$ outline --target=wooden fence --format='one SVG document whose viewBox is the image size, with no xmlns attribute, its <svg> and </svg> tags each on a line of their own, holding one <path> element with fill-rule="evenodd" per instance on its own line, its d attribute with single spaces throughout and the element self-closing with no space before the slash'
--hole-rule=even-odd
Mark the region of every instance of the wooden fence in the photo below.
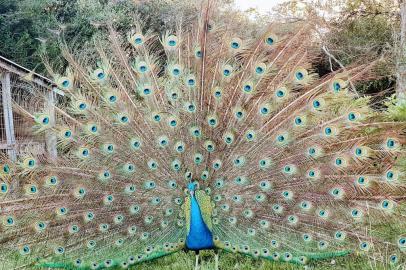
<svg viewBox="0 0 406 270">
<path fill-rule="evenodd" d="M 31 152 L 39 153 L 44 152 L 48 152 L 52 157 L 56 157 L 56 136 L 50 132 L 41 137 L 33 135 L 32 126 L 25 121 L 21 114 L 21 110 L 17 110 L 16 105 L 28 112 L 32 114 L 39 112 L 49 112 L 51 124 L 55 122 L 54 104 L 58 91 L 54 83 L 49 79 L 33 72 L 5 58 L 0 56 L 0 82 L 1 86 L 0 105 L 0 151 L 8 155 L 10 159 L 15 160 L 20 155 Z"/>
</svg>

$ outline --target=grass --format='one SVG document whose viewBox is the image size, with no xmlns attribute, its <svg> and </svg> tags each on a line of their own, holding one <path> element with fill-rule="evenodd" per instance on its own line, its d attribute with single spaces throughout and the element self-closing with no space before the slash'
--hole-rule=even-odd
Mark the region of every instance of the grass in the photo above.
<svg viewBox="0 0 406 270">
<path fill-rule="evenodd" d="M 238 254 L 234 254 L 222 252 L 219 258 L 220 265 L 219 266 L 220 270 L 277 270 L 330 270 L 353 270 L 372 270 L 399 270 L 404 269 L 405 265 L 391 266 L 369 260 L 364 257 L 353 256 L 339 257 L 333 260 L 328 260 L 316 262 L 311 262 L 305 266 L 281 262 L 275 262 L 264 260 L 258 260 Z M 195 258 L 193 252 L 186 253 L 184 252 L 178 252 L 166 257 L 149 262 L 142 263 L 133 269 L 152 270 L 170 269 L 173 270 L 189 270 L 194 269 L 194 262 Z M 205 251 L 200 253 L 202 260 L 200 270 L 214 270 L 214 253 L 211 251 Z"/>
</svg>

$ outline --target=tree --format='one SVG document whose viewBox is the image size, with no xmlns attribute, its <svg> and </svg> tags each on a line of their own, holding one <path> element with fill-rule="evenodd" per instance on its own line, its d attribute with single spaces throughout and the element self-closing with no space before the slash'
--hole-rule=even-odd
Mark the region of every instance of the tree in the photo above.
<svg viewBox="0 0 406 270">
<path fill-rule="evenodd" d="M 0 31 L 2 35 L 0 42 L 0 54 L 30 69 L 36 69 L 37 72 L 46 74 L 45 68 L 42 64 L 41 56 L 45 54 L 55 66 L 64 66 L 64 61 L 61 56 L 60 47 L 60 40 L 67 42 L 70 47 L 78 50 L 93 46 L 92 39 L 99 30 L 96 26 L 98 22 L 114 21 L 116 29 L 125 35 L 133 25 L 134 16 L 140 18 L 149 29 L 158 33 L 162 32 L 181 17 L 187 18 L 192 15 L 196 7 L 189 2 L 180 0 L 168 1 L 163 0 L 141 1 L 117 1 L 97 0 L 93 1 L 77 0 L 22 0 L 18 1 L 10 0 L 2 0 L 0 4 Z"/>
<path fill-rule="evenodd" d="M 398 4 L 396 0 L 342 0 L 326 1 L 314 0 L 309 3 L 308 1 L 293 0 L 282 4 L 277 10 L 283 17 L 300 18 L 316 17 L 324 31 L 320 33 L 321 46 L 324 50 L 320 52 L 320 61 L 314 64 L 318 73 L 322 75 L 338 69 L 342 66 L 349 66 L 356 63 L 366 63 L 374 60 L 381 59 L 375 70 L 375 78 L 356 85 L 357 91 L 363 93 L 393 92 L 396 81 L 396 53 L 397 35 L 399 27 Z"/>
</svg>

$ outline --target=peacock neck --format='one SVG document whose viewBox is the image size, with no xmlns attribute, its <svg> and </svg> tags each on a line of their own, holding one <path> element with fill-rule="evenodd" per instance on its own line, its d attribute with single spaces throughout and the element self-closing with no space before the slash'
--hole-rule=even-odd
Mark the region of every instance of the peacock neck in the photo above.
<svg viewBox="0 0 406 270">
<path fill-rule="evenodd" d="M 203 218 L 201 212 L 198 202 L 195 196 L 191 195 L 190 219 L 189 232 L 186 239 L 186 245 L 188 249 L 194 250 L 211 249 L 214 247 L 213 238 L 212 234 L 208 227 L 205 223 Z"/>
</svg>

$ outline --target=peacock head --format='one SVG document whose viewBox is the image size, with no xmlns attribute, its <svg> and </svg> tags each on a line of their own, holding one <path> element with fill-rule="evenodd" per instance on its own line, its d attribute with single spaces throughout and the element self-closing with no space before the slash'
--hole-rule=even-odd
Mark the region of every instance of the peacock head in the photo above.
<svg viewBox="0 0 406 270">
<path fill-rule="evenodd" d="M 198 185 L 198 183 L 196 182 L 192 182 L 188 184 L 188 189 L 189 191 L 191 196 L 193 196 L 196 189 L 197 189 Z"/>
</svg>

